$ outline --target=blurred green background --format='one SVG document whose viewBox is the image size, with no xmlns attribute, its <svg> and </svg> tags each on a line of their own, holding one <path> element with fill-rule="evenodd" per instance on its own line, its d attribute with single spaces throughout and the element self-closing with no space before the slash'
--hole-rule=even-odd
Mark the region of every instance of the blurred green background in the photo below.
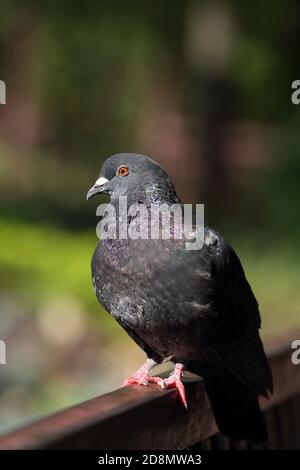
<svg viewBox="0 0 300 470">
<path fill-rule="evenodd" d="M 95 210 L 101 199 L 86 203 L 86 192 L 97 177 L 102 161 L 111 154 L 127 151 L 147 154 L 160 162 L 172 177 L 179 194 L 185 202 L 205 202 L 206 220 L 218 229 L 237 250 L 261 307 L 264 338 L 300 325 L 299 248 L 300 108 L 291 103 L 291 82 L 300 78 L 300 6 L 298 1 L 275 2 L 268 0 L 250 2 L 232 1 L 107 2 L 25 1 L 0 0 L 0 77 L 7 85 L 7 104 L 0 107 L 0 337 L 7 345 L 7 365 L 0 365 L 0 431 L 5 430 L 54 410 L 115 388 L 143 361 L 143 354 L 95 300 L 90 277 L 90 259 L 97 240 Z"/>
</svg>

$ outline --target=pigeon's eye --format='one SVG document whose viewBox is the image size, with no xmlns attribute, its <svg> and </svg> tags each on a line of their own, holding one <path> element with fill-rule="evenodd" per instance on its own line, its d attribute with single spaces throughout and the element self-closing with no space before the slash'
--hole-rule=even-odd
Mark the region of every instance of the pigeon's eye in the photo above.
<svg viewBox="0 0 300 470">
<path fill-rule="evenodd" d="M 117 174 L 121 176 L 127 176 L 129 173 L 129 168 L 126 166 L 120 166 L 117 171 Z"/>
</svg>

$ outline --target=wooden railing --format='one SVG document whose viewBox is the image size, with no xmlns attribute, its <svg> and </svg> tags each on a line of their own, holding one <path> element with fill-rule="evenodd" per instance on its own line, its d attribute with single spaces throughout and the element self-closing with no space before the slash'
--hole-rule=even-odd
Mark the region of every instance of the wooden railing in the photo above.
<svg viewBox="0 0 300 470">
<path fill-rule="evenodd" d="M 0 449 L 86 449 L 111 450 L 140 449 L 144 450 L 165 449 L 171 450 L 184 449 L 250 449 L 255 447 L 246 442 L 234 443 L 219 435 L 205 390 L 204 383 L 200 378 L 187 374 L 185 383 L 189 408 L 186 412 L 179 402 L 176 390 L 162 390 L 156 386 L 132 386 L 120 389 L 64 410 L 0 437 Z M 291 358 L 292 353 L 291 342 L 300 336 L 300 331 L 267 344 L 267 350 L 274 376 L 275 392 L 270 400 L 261 399 L 269 433 L 269 440 L 261 448 L 276 449 L 300 449 L 300 365 L 293 365 Z"/>
</svg>

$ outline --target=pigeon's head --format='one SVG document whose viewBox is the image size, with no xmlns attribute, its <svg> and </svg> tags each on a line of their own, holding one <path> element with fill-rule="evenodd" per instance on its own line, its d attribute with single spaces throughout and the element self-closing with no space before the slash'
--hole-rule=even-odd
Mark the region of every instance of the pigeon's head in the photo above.
<svg viewBox="0 0 300 470">
<path fill-rule="evenodd" d="M 127 196 L 129 203 L 170 202 L 177 203 L 180 201 L 176 195 L 173 185 L 164 169 L 157 163 L 148 157 L 142 155 L 127 153 L 110 156 L 104 163 L 101 169 L 99 177 L 94 185 L 87 193 L 87 200 L 95 195 L 101 193 L 109 194 L 111 201 L 115 201 L 121 196 Z"/>
</svg>

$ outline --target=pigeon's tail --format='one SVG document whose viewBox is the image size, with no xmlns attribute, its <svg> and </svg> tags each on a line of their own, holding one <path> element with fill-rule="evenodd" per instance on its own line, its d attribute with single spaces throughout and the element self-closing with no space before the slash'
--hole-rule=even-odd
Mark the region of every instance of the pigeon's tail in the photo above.
<svg viewBox="0 0 300 470">
<path fill-rule="evenodd" d="M 222 364 L 206 366 L 203 363 L 197 367 L 197 362 L 189 370 L 197 373 L 203 377 L 205 382 L 207 392 L 214 413 L 215 419 L 221 433 L 234 440 L 241 440 L 246 439 L 251 441 L 257 445 L 267 440 L 267 432 L 263 417 L 258 403 L 257 394 L 246 386 L 239 380 L 225 367 Z"/>
<path fill-rule="evenodd" d="M 249 389 L 224 368 L 221 375 L 217 375 L 211 372 L 205 375 L 205 380 L 206 388 L 214 413 L 216 421 L 221 432 L 225 435 L 234 440 L 248 439 L 257 444 L 266 441 L 267 437 L 267 433 L 266 428 L 258 402 L 257 396 L 253 391 Z"/>
</svg>

